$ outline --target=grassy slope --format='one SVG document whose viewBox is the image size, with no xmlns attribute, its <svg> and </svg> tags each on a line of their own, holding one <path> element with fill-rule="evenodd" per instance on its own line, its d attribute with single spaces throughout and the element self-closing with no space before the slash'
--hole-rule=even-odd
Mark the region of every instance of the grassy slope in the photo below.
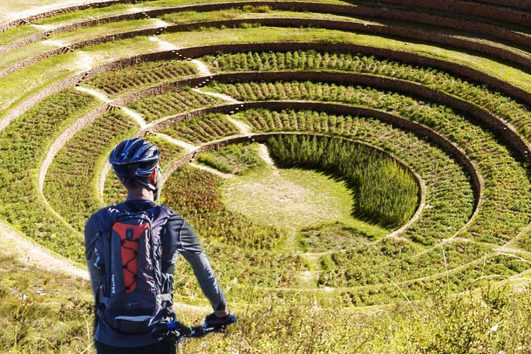
<svg viewBox="0 0 531 354">
<path fill-rule="evenodd" d="M 529 337 L 531 333 L 531 324 L 528 320 L 531 315 L 530 288 L 517 295 L 504 289 L 491 288 L 475 295 L 471 294 L 461 297 L 449 297 L 443 294 L 440 298 L 422 303 L 403 304 L 378 310 L 343 313 L 321 310 L 307 305 L 295 304 L 287 300 L 266 300 L 262 306 L 232 309 L 239 317 L 239 323 L 228 330 L 227 334 L 215 334 L 203 339 L 192 340 L 183 344 L 184 352 L 224 353 L 277 352 L 305 352 L 416 353 L 467 352 L 488 353 L 504 351 L 508 353 L 526 353 L 529 348 Z M 29 268 L 8 256 L 0 254 L 0 324 L 3 330 L 0 336 L 0 351 L 8 353 L 75 353 L 90 348 L 92 299 L 88 284 L 73 278 Z M 177 305 L 179 316 L 185 323 L 197 323 L 204 314 L 190 311 Z"/>
</svg>

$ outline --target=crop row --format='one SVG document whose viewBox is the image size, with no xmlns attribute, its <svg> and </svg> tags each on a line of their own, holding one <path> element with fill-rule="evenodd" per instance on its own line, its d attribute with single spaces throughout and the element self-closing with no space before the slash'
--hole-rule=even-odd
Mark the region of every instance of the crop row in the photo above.
<svg viewBox="0 0 531 354">
<path fill-rule="evenodd" d="M 100 117 L 80 131 L 71 139 L 65 145 L 58 153 L 47 174 L 45 184 L 44 193 L 51 206 L 76 229 L 82 233 L 84 224 L 89 215 L 102 206 L 100 201 L 95 194 L 97 184 L 95 178 L 98 172 L 98 166 L 102 167 L 108 153 L 120 140 L 133 134 L 135 130 L 139 128 L 133 121 L 116 111 L 112 111 Z"/>
<path fill-rule="evenodd" d="M 221 100 L 207 95 L 202 94 L 188 88 L 179 88 L 165 93 L 137 100 L 131 103 L 130 107 L 137 111 L 145 117 L 146 121 L 154 121 L 164 117 L 173 115 L 196 108 L 202 108 L 210 106 L 216 103 L 222 102 Z"/>
<path fill-rule="evenodd" d="M 266 163 L 257 154 L 257 144 L 232 144 L 214 151 L 201 153 L 197 158 L 197 161 L 225 173 L 240 175 L 251 169 L 264 165 Z"/>
<path fill-rule="evenodd" d="M 313 70 L 317 71 L 328 70 L 372 74 L 415 82 L 439 91 L 447 93 L 473 103 L 493 113 L 516 128 L 519 133 L 531 143 L 531 114 L 525 106 L 498 92 L 483 86 L 475 84 L 436 69 L 405 64 L 395 61 L 378 59 L 373 56 L 364 56 L 359 54 L 345 53 L 335 53 L 299 50 L 287 52 L 269 52 L 223 53 L 202 57 L 215 71 L 267 71 L 290 70 Z"/>
<path fill-rule="evenodd" d="M 491 133 L 485 131 L 480 127 L 447 107 L 423 102 L 397 93 L 389 93 L 366 87 L 355 87 L 307 82 L 267 82 L 256 83 L 245 83 L 228 84 L 210 83 L 210 89 L 218 91 L 243 101 L 270 100 L 300 100 L 340 102 L 396 113 L 405 118 L 422 124 L 438 132 L 457 145 L 474 161 L 480 173 L 485 180 L 485 201 L 472 225 L 464 235 L 479 240 L 498 243 L 503 243 L 515 236 L 529 221 L 525 211 L 531 209 L 531 198 L 527 192 L 529 185 L 525 166 L 514 159 L 510 151 L 493 137 Z"/>
<path fill-rule="evenodd" d="M 300 167 L 321 170 L 346 180 L 350 188 L 354 190 L 355 200 L 353 214 L 357 217 L 380 225 L 385 228 L 396 228 L 406 223 L 413 215 L 418 203 L 419 189 L 411 175 L 405 168 L 389 157 L 376 150 L 364 146 L 339 139 L 293 136 L 280 136 L 269 140 L 270 153 L 274 160 L 281 166 L 288 167 Z"/>
<path fill-rule="evenodd" d="M 0 181 L 5 188 L 0 189 L 0 217 L 42 245 L 80 262 L 84 260 L 84 254 L 79 245 L 81 238 L 70 230 L 59 220 L 50 213 L 42 201 L 36 188 L 36 182 L 37 166 L 44 157 L 47 145 L 51 142 L 51 138 L 71 123 L 73 119 L 82 115 L 87 107 L 95 104 L 95 100 L 91 96 L 72 90 L 61 92 L 41 102 L 0 132 L 0 144 L 2 152 L 0 156 Z"/>
<path fill-rule="evenodd" d="M 491 247 L 466 241 L 456 241 L 440 244 L 421 253 L 413 253 L 409 247 L 397 247 L 398 242 L 388 239 L 379 244 L 370 245 L 363 248 L 361 247 L 345 252 L 339 252 L 328 255 L 322 256 L 321 261 L 326 271 L 321 273 L 318 282 L 319 286 L 342 287 L 349 287 L 382 284 L 390 278 L 398 282 L 430 276 L 463 266 L 491 253 Z"/>
<path fill-rule="evenodd" d="M 404 268 L 404 264 L 395 261 L 397 253 L 404 254 L 406 250 L 409 250 L 411 257 L 415 257 L 415 253 L 421 249 L 410 242 L 399 241 L 401 240 L 388 239 L 390 240 L 384 240 L 383 244 L 379 245 L 379 250 L 383 250 L 387 255 L 387 260 L 382 257 L 378 258 L 374 252 L 368 252 L 368 256 L 378 260 L 379 264 L 379 267 L 375 267 L 374 273 L 374 278 L 380 279 L 385 276 L 385 272 L 390 266 L 398 267 L 396 273 Z M 421 269 L 416 269 L 408 264 L 413 269 L 410 269 L 412 274 L 416 276 L 424 276 L 433 274 L 435 272 L 441 272 L 449 268 L 425 267 Z M 454 267 L 462 264 L 457 262 L 462 258 L 456 257 L 454 258 L 448 263 L 448 267 Z M 380 138 L 382 138 L 382 133 L 387 133 L 382 129 L 378 129 L 381 127 L 375 127 L 373 131 L 380 131 Z M 367 245 L 355 249 L 362 252 L 364 250 L 368 250 Z M 341 281 L 339 275 L 334 277 L 336 284 Z M 338 262 L 341 266 L 337 268 L 346 269 L 345 265 Z M 392 263 L 389 267 L 384 267 L 385 261 L 388 263 Z M 329 277 L 336 273 L 331 272 L 325 273 Z M 300 146 L 298 146 L 294 151 L 300 152 Z M 469 259 L 462 257 L 463 263 Z M 468 252 L 473 256 L 477 255 L 477 253 Z M 292 286 L 301 286 L 298 282 L 297 284 L 292 284 Z M 369 123 L 365 123 L 370 127 L 373 126 Z M 330 268 L 332 269 L 336 269 L 336 265 Z M 247 112 L 243 112 L 242 114 L 244 117 Z M 443 175 L 441 180 L 446 180 Z M 335 254 L 334 254 L 334 257 L 341 257 Z M 359 261 L 363 257 L 358 257 Z M 451 184 L 452 180 L 450 179 L 449 183 Z M 362 137 L 365 134 L 361 133 Z M 459 172 L 459 167 L 456 168 Z M 329 258 L 331 256 L 324 256 Z M 401 132 L 398 129 L 397 132 Z M 355 235 L 351 235 L 352 238 Z M 326 243 L 326 240 L 322 241 Z M 323 261 L 321 262 L 325 263 L 327 262 Z"/>
<path fill-rule="evenodd" d="M 272 288 L 252 288 L 252 295 L 254 299 L 258 299 L 269 296 L 280 298 L 289 298 L 297 302 L 307 302 L 316 303 L 321 306 L 336 309 L 340 307 L 380 305 L 398 301 L 403 301 L 415 306 L 411 301 L 424 299 L 431 296 L 436 297 L 442 293 L 463 292 L 470 291 L 485 286 L 494 281 L 502 281 L 529 268 L 529 262 L 513 256 L 502 254 L 485 256 L 465 266 L 457 268 L 448 272 L 442 272 L 429 277 L 400 282 L 395 280 L 391 275 L 383 278 L 381 284 L 348 288 L 340 287 L 336 288 L 328 287 L 321 289 Z M 245 298 L 245 295 L 250 293 L 250 289 L 242 285 L 236 285 L 231 291 L 231 297 L 236 298 Z"/>
<path fill-rule="evenodd" d="M 175 123 L 161 131 L 161 132 L 176 138 L 181 139 L 196 145 L 219 139 L 226 136 L 235 135 L 239 133 L 238 129 L 233 124 L 228 121 L 224 115 L 220 114 L 212 114 Z"/>
<path fill-rule="evenodd" d="M 529 263 L 520 259 L 504 255 L 496 255 L 484 257 L 467 267 L 462 268 L 446 273 L 441 273 L 435 276 L 424 279 L 418 279 L 401 284 L 397 284 L 390 275 L 384 284 L 366 289 L 356 289 L 344 291 L 343 301 L 346 301 L 352 305 L 357 305 L 364 304 L 368 305 L 386 303 L 392 300 L 403 299 L 418 300 L 437 293 L 441 289 L 445 289 L 449 292 L 457 292 L 471 290 L 477 288 L 495 280 L 500 281 L 505 279 L 510 276 L 520 273 L 529 268 Z"/>
<path fill-rule="evenodd" d="M 353 138 L 374 145 L 391 153 L 403 161 L 422 178 L 426 185 L 427 191 L 426 202 L 429 207 L 422 210 L 421 218 L 411 225 L 415 232 L 406 230 L 404 235 L 411 239 L 425 243 L 429 240 L 440 239 L 450 237 L 464 225 L 472 213 L 473 203 L 473 193 L 467 177 L 460 166 L 440 149 L 418 138 L 412 133 L 408 133 L 375 119 L 346 116 L 338 116 L 308 111 L 299 111 L 287 110 L 278 112 L 266 110 L 247 110 L 235 116 L 248 121 L 256 131 L 268 132 L 273 131 L 304 131 L 344 136 Z M 329 244 L 325 248 L 329 250 Z"/>
<path fill-rule="evenodd" d="M 99 74 L 84 83 L 87 85 L 99 89 L 111 96 L 115 96 L 127 91 L 144 87 L 157 83 L 158 84 L 171 81 L 180 78 L 197 74 L 196 68 L 191 62 L 172 60 L 168 61 L 142 62 L 132 66 L 123 68 L 119 70 L 107 71 Z"/>
</svg>

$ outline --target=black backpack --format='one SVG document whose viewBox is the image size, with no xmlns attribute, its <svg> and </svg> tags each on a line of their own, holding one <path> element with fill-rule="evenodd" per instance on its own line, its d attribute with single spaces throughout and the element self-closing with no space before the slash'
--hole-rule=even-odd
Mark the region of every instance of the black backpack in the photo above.
<svg viewBox="0 0 531 354">
<path fill-rule="evenodd" d="M 133 334 L 147 333 L 165 318 L 171 315 L 172 293 L 162 293 L 163 275 L 161 269 L 161 255 L 162 251 L 161 234 L 171 213 L 166 206 L 157 206 L 149 209 L 134 211 L 124 210 L 115 215 L 111 228 L 98 234 L 95 251 L 98 259 L 96 263 L 101 275 L 101 281 L 96 297 L 96 315 L 98 320 L 106 322 L 110 327 L 122 333 Z"/>
</svg>

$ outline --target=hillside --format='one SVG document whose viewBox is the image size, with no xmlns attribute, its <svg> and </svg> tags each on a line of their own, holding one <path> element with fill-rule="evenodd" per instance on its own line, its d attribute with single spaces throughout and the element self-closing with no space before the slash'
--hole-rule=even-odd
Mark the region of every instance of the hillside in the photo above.
<svg viewBox="0 0 531 354">
<path fill-rule="evenodd" d="M 122 139 L 139 136 L 154 142 L 161 149 L 164 178 L 163 201 L 186 218 L 196 230 L 225 290 L 231 309 L 241 320 L 226 333 L 184 343 L 183 352 L 486 353 L 526 353 L 531 351 L 531 168 L 531 6 L 524 0 L 421 0 L 340 1 L 334 0 L 265 1 L 193 0 L 15 1 L 0 5 L 0 221 L 0 311 L 5 330 L 0 335 L 1 353 L 91 352 L 92 299 L 85 269 L 83 229 L 87 217 L 99 208 L 123 199 L 125 193 L 106 160 L 110 150 Z M 195 323 L 210 311 L 189 267 L 179 258 L 176 276 L 176 309 L 184 322 Z"/>
</svg>

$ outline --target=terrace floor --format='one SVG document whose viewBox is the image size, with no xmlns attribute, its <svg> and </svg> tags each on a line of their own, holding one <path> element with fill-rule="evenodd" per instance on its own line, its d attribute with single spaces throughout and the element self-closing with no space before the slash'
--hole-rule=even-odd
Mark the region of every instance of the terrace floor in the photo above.
<svg viewBox="0 0 531 354">
<path fill-rule="evenodd" d="M 93 3 L 102 2 L 106 0 L 93 0 L 89 1 L 85 0 L 11 0 L 0 2 L 0 25 L 4 24 L 4 23 L 41 13 L 70 6 L 81 5 L 88 3 Z"/>
</svg>

